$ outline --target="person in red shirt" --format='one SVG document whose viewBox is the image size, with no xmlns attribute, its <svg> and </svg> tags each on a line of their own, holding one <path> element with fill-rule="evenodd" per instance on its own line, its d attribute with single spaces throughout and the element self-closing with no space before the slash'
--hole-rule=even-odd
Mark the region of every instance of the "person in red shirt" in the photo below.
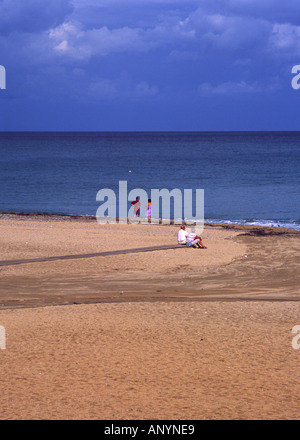
<svg viewBox="0 0 300 440">
<path fill-rule="evenodd" d="M 140 209 L 141 203 L 138 196 L 137 196 L 135 201 L 131 202 L 131 205 L 135 206 L 134 207 L 134 217 L 140 217 Z"/>
</svg>

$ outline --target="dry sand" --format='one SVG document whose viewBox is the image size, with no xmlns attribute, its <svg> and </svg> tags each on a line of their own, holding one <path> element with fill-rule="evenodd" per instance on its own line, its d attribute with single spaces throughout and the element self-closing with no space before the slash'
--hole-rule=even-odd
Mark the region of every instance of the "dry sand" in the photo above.
<svg viewBox="0 0 300 440">
<path fill-rule="evenodd" d="M 300 410 L 299 360 L 300 352 L 292 347 L 292 328 L 300 323 L 299 280 L 300 235 L 286 230 L 242 227 L 226 228 L 219 225 L 205 227 L 202 237 L 208 250 L 183 248 L 65 260 L 48 261 L 0 266 L 0 324 L 6 329 L 6 350 L 1 350 L 0 419 L 136 419 L 141 420 L 162 419 L 298 419 Z M 177 226 L 129 225 L 100 225 L 92 220 L 52 217 L 2 215 L 0 219 L 1 261 L 93 253 L 176 244 Z"/>
</svg>

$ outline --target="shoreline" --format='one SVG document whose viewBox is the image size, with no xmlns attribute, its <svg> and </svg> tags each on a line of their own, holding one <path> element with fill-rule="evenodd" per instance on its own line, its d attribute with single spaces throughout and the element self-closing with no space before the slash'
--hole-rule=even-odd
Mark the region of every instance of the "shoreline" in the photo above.
<svg viewBox="0 0 300 440">
<path fill-rule="evenodd" d="M 60 214 L 15 212 L 0 212 L 0 219 L 24 220 L 23 219 L 42 221 L 55 221 L 59 222 L 63 221 L 72 222 L 90 222 L 94 223 L 97 222 L 96 216 L 68 214 Z M 204 228 L 209 227 L 220 228 L 230 230 L 236 230 L 249 231 L 253 235 L 263 235 L 300 234 L 299 230 L 277 226 L 254 225 L 248 224 L 228 223 L 208 222 L 204 222 Z M 168 223 L 164 223 L 160 220 L 159 224 L 148 224 L 154 226 L 177 226 L 182 224 L 186 224 L 184 221 L 180 222 L 174 222 L 172 219 L 168 225 Z M 116 219 L 116 224 L 120 224 L 118 216 Z M 130 224 L 128 220 L 126 224 Z M 195 227 L 196 223 L 193 224 Z"/>
</svg>

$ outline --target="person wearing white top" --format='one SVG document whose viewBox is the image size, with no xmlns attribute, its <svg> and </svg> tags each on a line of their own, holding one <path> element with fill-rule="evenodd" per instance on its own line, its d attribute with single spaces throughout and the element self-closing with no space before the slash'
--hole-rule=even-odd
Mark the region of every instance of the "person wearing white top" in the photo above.
<svg viewBox="0 0 300 440">
<path fill-rule="evenodd" d="M 180 244 L 185 245 L 186 243 L 186 238 L 188 234 L 189 233 L 185 230 L 185 226 L 182 225 L 180 228 L 180 230 L 178 232 L 178 244 Z"/>
</svg>

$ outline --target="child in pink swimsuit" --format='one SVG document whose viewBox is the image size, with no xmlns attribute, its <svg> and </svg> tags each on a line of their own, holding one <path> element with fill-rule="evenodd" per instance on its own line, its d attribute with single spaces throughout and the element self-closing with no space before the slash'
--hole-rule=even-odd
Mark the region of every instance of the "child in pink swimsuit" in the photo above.
<svg viewBox="0 0 300 440">
<path fill-rule="evenodd" d="M 151 203 L 151 199 L 148 199 L 148 202 L 146 206 L 146 213 L 148 217 L 148 221 L 152 220 L 151 219 L 151 207 L 152 207 Z"/>
</svg>

